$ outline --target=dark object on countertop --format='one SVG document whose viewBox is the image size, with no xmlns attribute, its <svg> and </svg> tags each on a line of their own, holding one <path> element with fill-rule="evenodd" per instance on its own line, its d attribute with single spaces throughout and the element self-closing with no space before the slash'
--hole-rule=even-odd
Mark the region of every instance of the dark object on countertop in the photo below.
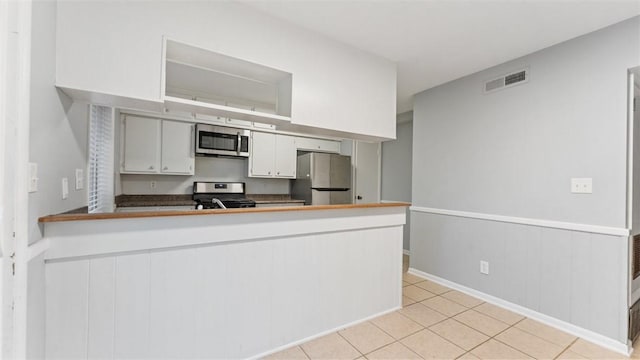
<svg viewBox="0 0 640 360">
<path fill-rule="evenodd" d="M 226 208 L 250 208 L 256 206 L 256 202 L 245 197 L 245 183 L 221 182 L 194 182 L 193 189 L 193 199 L 196 203 L 195 209 L 212 209 L 221 208 L 220 203 Z"/>
</svg>

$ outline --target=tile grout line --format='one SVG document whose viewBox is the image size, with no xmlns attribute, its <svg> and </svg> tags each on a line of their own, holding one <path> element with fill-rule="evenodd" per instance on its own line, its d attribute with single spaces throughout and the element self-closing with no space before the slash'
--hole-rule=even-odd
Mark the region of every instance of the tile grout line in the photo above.
<svg viewBox="0 0 640 360">
<path fill-rule="evenodd" d="M 302 346 L 304 344 L 302 344 L 298 345 L 298 346 L 306 357 L 307 357 L 308 360 L 311 360 L 311 356 L 308 354 L 306 352 Z"/>
<path fill-rule="evenodd" d="M 562 350 L 554 359 L 556 359 L 567 351 L 571 351 L 568 349 L 580 339 L 579 337 L 576 337 L 573 341 Z M 579 355 L 585 357 L 581 354 L 579 354 Z"/>
<path fill-rule="evenodd" d="M 427 330 L 436 336 L 437 336 L 456 347 L 461 349 L 465 351 L 461 356 L 465 354 L 466 350 L 457 344 L 446 338 L 434 332 L 429 328 L 444 322 L 450 319 L 456 320 L 451 316 L 446 315 L 448 314 L 443 314 L 434 309 L 432 309 L 425 305 L 420 302 L 416 303 L 425 307 L 430 310 L 434 311 L 439 314 L 445 316 L 445 318 L 432 324 L 428 326 L 424 326 L 416 321 L 401 313 L 400 314 L 413 321 L 417 323 L 421 326 L 423 326 L 423 329 L 405 337 L 405 338 L 423 330 Z M 460 304 L 458 305 L 465 306 Z M 429 299 L 424 299 L 427 300 Z"/>
<path fill-rule="evenodd" d="M 437 312 L 445 316 L 448 316 L 449 318 L 453 318 L 453 317 L 458 315 L 471 309 L 463 305 L 448 299 L 439 295 L 435 296 L 455 303 L 456 304 L 465 308 L 465 310 L 459 312 L 451 316 L 442 312 L 437 309 L 431 307 L 422 303 L 425 301 L 435 298 L 435 297 L 430 298 L 420 302 L 418 302 Z"/>
<path fill-rule="evenodd" d="M 493 337 L 492 338 L 496 341 L 519 352 L 520 352 L 535 359 L 537 359 L 536 357 L 529 354 L 508 344 L 507 344 L 499 339 L 496 338 L 496 337 L 512 328 L 516 327 L 515 326 L 515 325 L 516 324 L 512 325 L 502 331 L 498 333 Z"/>
<path fill-rule="evenodd" d="M 371 323 L 385 333 L 393 338 L 396 342 L 400 342 L 400 341 L 425 329 L 427 328 L 424 326 L 403 314 L 398 311 L 396 311 L 398 315 L 402 316 L 411 321 L 417 324 L 422 328 L 418 330 L 398 339 L 397 339 L 391 334 L 386 331 L 376 324 L 372 322 Z"/>
<path fill-rule="evenodd" d="M 347 329 L 348 328 L 345 328 L 342 330 L 334 332 L 343 339 L 352 347 L 358 352 L 360 356 L 357 357 L 357 358 L 365 356 L 356 346 L 349 341 L 346 337 L 341 334 L 340 335 L 340 331 L 343 331 Z"/>
<path fill-rule="evenodd" d="M 467 352 L 472 353 L 470 352 L 474 350 L 493 339 L 501 343 L 498 339 L 495 339 L 495 337 L 506 331 L 516 325 L 511 325 L 493 336 L 489 336 L 489 335 L 484 333 L 479 330 L 467 325 L 463 323 L 463 325 L 465 325 L 489 337 L 487 339 L 474 347 Z M 510 346 L 508 346 L 518 351 L 521 351 L 519 350 L 514 348 Z M 525 354 L 523 351 L 522 353 L 528 356 L 530 356 L 531 355 Z M 471 310 L 473 309 L 468 309 Z"/>
</svg>

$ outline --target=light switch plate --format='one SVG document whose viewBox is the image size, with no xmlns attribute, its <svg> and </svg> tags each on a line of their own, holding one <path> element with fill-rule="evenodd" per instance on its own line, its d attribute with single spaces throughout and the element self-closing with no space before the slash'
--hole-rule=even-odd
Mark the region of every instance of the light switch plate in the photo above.
<svg viewBox="0 0 640 360">
<path fill-rule="evenodd" d="M 480 264 L 480 273 L 488 275 L 489 273 L 489 263 L 486 261 L 482 261 L 481 259 Z"/>
<path fill-rule="evenodd" d="M 37 192 L 38 190 L 38 167 L 37 163 L 29 163 L 29 191 L 30 193 Z"/>
<path fill-rule="evenodd" d="M 571 193 L 585 194 L 589 194 L 593 193 L 592 178 L 572 178 L 571 181 Z"/>
<path fill-rule="evenodd" d="M 69 189 L 68 182 L 68 178 L 64 177 L 66 178 L 62 178 L 62 199 L 67 199 L 68 197 Z"/>
<path fill-rule="evenodd" d="M 75 172 L 75 188 L 76 190 L 80 190 L 84 188 L 84 174 L 83 169 L 76 169 Z"/>
</svg>

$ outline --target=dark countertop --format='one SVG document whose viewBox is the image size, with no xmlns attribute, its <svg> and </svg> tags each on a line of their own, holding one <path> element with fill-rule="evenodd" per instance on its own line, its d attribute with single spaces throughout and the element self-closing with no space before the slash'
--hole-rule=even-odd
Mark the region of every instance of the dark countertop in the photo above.
<svg viewBox="0 0 640 360">
<path fill-rule="evenodd" d="M 156 194 L 152 195 L 119 195 L 115 197 L 115 201 L 116 207 L 122 208 L 125 207 L 138 207 L 177 206 L 195 206 L 195 203 L 192 199 L 192 195 L 188 194 Z M 258 204 L 281 203 L 304 203 L 304 200 L 291 199 L 290 195 L 286 194 L 247 194 L 246 197 L 253 200 Z"/>
<path fill-rule="evenodd" d="M 192 199 L 192 195 L 188 194 L 168 195 L 157 195 L 119 195 L 115 197 L 115 203 L 116 207 L 141 207 L 150 206 L 148 207 L 157 206 L 195 206 L 195 203 Z"/>
</svg>

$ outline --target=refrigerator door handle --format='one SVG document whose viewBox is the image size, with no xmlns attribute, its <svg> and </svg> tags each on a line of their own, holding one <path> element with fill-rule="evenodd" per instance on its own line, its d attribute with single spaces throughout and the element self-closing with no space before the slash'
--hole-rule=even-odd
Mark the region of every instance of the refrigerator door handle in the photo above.
<svg viewBox="0 0 640 360">
<path fill-rule="evenodd" d="M 349 188 L 335 188 L 317 187 L 311 187 L 312 190 L 323 191 L 348 191 L 351 189 Z"/>
</svg>

